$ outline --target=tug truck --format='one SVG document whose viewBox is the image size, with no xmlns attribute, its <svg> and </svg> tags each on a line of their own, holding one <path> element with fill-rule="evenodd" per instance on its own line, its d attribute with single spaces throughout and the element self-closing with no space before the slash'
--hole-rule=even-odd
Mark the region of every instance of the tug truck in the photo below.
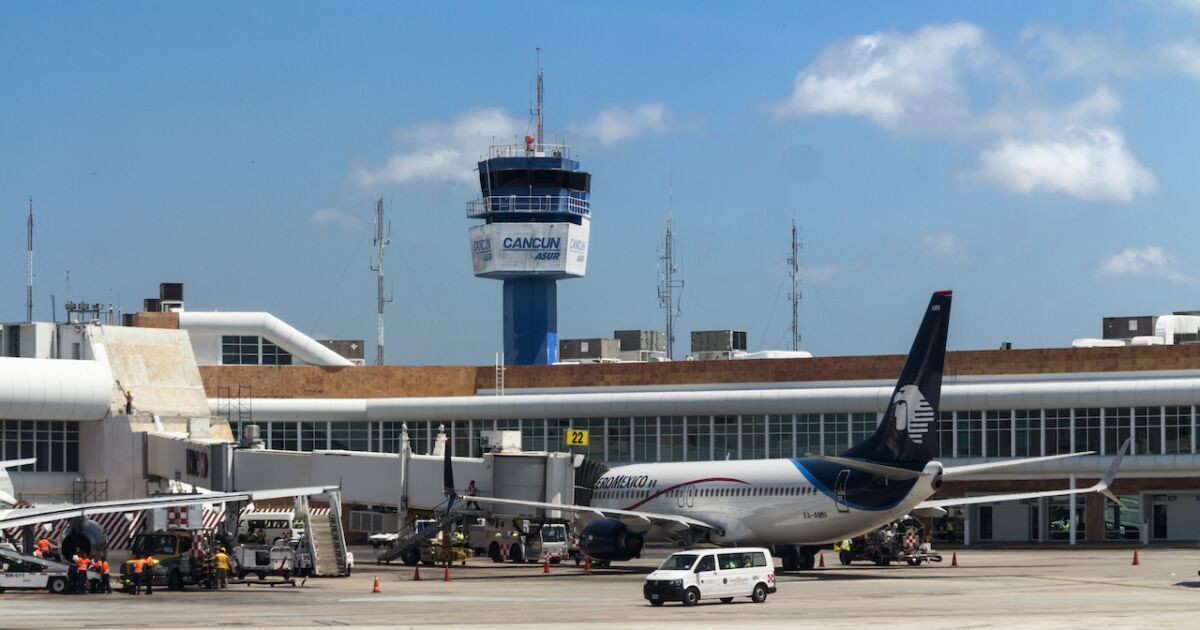
<svg viewBox="0 0 1200 630">
<path fill-rule="evenodd" d="M 509 522 L 502 519 L 484 524 L 471 525 L 469 529 L 470 546 L 480 555 L 486 555 L 494 562 L 504 562 L 510 560 L 515 563 L 532 562 L 540 563 L 547 555 L 551 563 L 557 564 L 570 557 L 570 546 L 566 524 L 559 522 L 551 522 L 541 523 L 518 519 Z"/>
</svg>

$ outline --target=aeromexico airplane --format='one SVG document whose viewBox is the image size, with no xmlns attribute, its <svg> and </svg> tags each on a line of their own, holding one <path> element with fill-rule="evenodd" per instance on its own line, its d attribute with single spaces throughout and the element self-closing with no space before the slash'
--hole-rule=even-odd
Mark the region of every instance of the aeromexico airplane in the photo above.
<svg viewBox="0 0 1200 630">
<path fill-rule="evenodd" d="M 670 539 L 684 546 L 706 541 L 720 545 L 772 546 L 786 569 L 809 568 L 820 545 L 858 536 L 912 512 L 924 516 L 946 515 L 945 507 L 1101 491 L 1115 500 L 1108 487 L 1129 444 L 1125 443 L 1100 482 L 1090 488 L 931 500 L 944 480 L 982 471 L 1087 454 L 1092 452 L 1018 459 L 951 467 L 934 460 L 932 446 L 938 444 L 938 411 L 952 295 L 950 291 L 934 292 L 878 431 L 837 457 L 813 456 L 785 459 L 636 464 L 611 469 L 596 481 L 590 505 L 574 505 L 472 496 L 476 502 L 558 510 L 574 513 L 583 526 L 579 536 L 584 552 L 600 561 L 624 561 L 639 556 L 646 539 Z M 447 449 L 446 492 L 455 497 Z"/>
</svg>

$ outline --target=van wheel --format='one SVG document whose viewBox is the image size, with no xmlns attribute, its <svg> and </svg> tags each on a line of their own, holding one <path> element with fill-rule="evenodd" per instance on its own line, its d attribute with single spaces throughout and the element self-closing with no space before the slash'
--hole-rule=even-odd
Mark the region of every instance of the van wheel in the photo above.
<svg viewBox="0 0 1200 630">
<path fill-rule="evenodd" d="M 496 563 L 500 563 L 503 562 L 503 557 L 498 543 L 493 542 L 489 547 L 488 551 L 488 555 L 491 560 Z"/>
<path fill-rule="evenodd" d="M 721 603 L 726 604 L 732 603 L 734 601 L 734 597 L 723 597 L 721 598 L 720 599 Z"/>
<path fill-rule="evenodd" d="M 754 588 L 752 592 L 751 598 L 754 603 L 761 603 L 765 601 L 767 597 L 767 589 L 765 585 L 759 582 Z"/>
<path fill-rule="evenodd" d="M 682 604 L 685 606 L 694 606 L 699 602 L 700 594 L 698 590 L 694 587 L 689 587 L 683 595 Z"/>
<path fill-rule="evenodd" d="M 513 562 L 519 564 L 525 562 L 524 550 L 521 544 L 515 544 L 510 547 L 510 557 Z"/>
<path fill-rule="evenodd" d="M 56 594 L 64 594 L 67 589 L 67 583 L 65 577 L 58 576 L 50 579 L 47 585 L 49 592 Z"/>
<path fill-rule="evenodd" d="M 664 603 L 663 601 L 659 600 L 652 600 L 651 599 L 650 604 L 655 607 L 659 607 L 663 605 Z"/>
</svg>

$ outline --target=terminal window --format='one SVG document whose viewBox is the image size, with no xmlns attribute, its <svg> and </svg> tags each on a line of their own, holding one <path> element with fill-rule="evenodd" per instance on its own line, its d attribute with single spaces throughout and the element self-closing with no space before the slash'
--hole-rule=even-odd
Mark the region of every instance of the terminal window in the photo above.
<svg viewBox="0 0 1200 630">
<path fill-rule="evenodd" d="M 79 472 L 79 435 L 78 422 L 52 421 L 4 420 L 0 424 L 0 459 L 8 460 L 35 457 L 37 462 L 13 470 L 33 472 Z"/>
</svg>

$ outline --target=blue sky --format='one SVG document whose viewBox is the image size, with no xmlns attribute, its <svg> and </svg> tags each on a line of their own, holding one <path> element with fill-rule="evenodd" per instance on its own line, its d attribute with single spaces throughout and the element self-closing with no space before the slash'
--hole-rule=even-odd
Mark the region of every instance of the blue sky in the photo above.
<svg viewBox="0 0 1200 630">
<path fill-rule="evenodd" d="M 163 281 L 183 281 L 191 309 L 268 310 L 314 335 L 374 340 L 374 278 L 369 268 L 372 198 L 386 198 L 393 228 L 386 269 L 395 300 L 388 308 L 388 361 L 407 364 L 489 363 L 500 348 L 500 282 L 472 278 L 464 204 L 479 194 L 470 169 L 489 143 L 526 134 L 534 82 L 534 48 L 540 46 L 546 75 L 546 134 L 567 139 L 593 177 L 592 249 L 587 278 L 559 283 L 559 332 L 562 337 L 609 336 L 614 329 L 662 327 L 655 291 L 657 251 L 671 198 L 684 288 L 678 329 L 744 328 L 754 349 L 786 347 L 789 319 L 784 278 L 792 218 L 800 224 L 804 246 L 803 347 L 821 356 L 905 351 L 929 291 L 951 287 L 957 295 L 950 345 L 960 349 L 1066 346 L 1076 337 L 1100 336 L 1100 317 L 1200 308 L 1196 163 L 1200 162 L 1200 3 L 1190 0 L 1113 3 L 863 3 L 839 7 L 789 2 L 671 3 L 0 3 L 0 295 L 0 320 L 23 317 L 25 198 L 33 195 L 38 223 L 36 316 L 49 319 L 49 296 L 136 306 Z"/>
</svg>

